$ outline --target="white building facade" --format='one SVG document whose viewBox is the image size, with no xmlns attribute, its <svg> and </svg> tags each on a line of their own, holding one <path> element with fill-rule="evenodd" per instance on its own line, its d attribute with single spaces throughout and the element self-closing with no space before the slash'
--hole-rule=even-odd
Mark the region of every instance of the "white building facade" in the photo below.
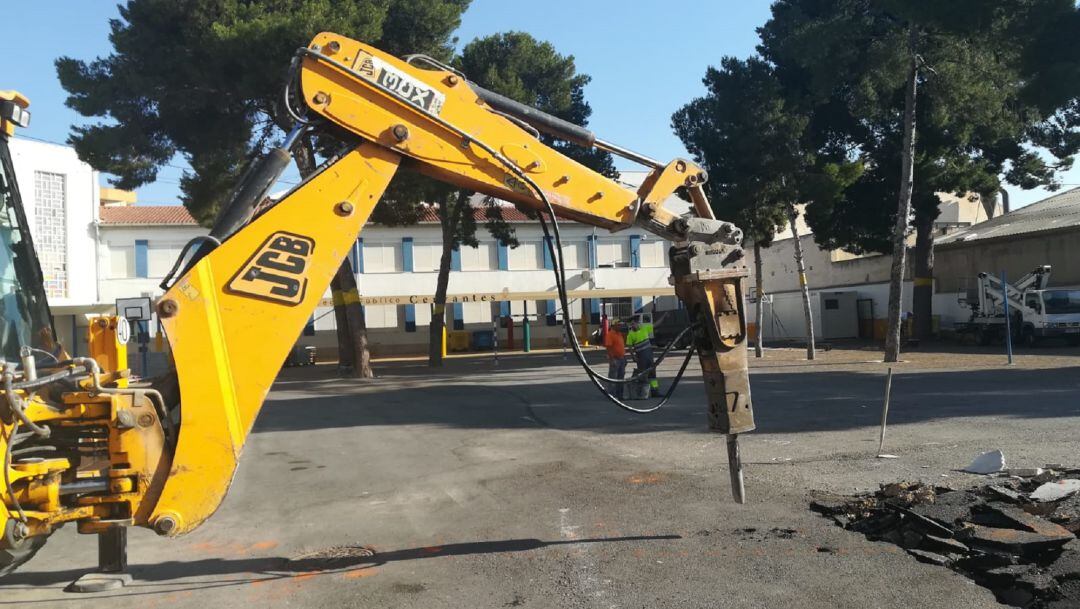
<svg viewBox="0 0 1080 609">
<path fill-rule="evenodd" d="M 99 174 L 78 159 L 72 148 L 18 138 L 10 145 L 30 227 L 42 265 L 59 340 L 76 354 L 85 353 L 88 318 L 113 311 L 117 298 L 161 296 L 160 284 L 188 241 L 206 233 L 182 206 L 136 205 L 132 194 L 99 187 Z M 464 246 L 453 253 L 448 293 L 447 317 L 452 346 L 469 345 L 472 332 L 490 332 L 498 319 L 500 348 L 522 348 L 523 324 L 528 320 L 533 347 L 554 347 L 563 343 L 562 310 L 558 304 L 551 259 L 537 223 L 509 205 L 503 207 L 505 219 L 515 228 L 518 246 L 499 243 L 483 227 L 483 209 L 476 208 L 478 246 Z M 426 352 L 431 312 L 442 248 L 441 230 L 433 209 L 419 224 L 407 227 L 366 226 L 350 255 L 365 309 L 371 347 L 375 355 L 417 354 Z M 560 223 L 568 288 L 579 293 L 565 314 L 594 331 L 603 313 L 622 316 L 654 307 L 654 299 L 665 296 L 664 309 L 676 306 L 668 280 L 667 250 L 670 244 L 637 228 L 613 234 L 566 220 Z M 336 327 L 329 292 L 299 340 L 317 346 L 325 358 L 336 356 Z M 644 175 L 630 174 L 624 177 L 631 186 Z M 156 319 L 147 328 L 156 340 Z M 151 350 L 162 350 L 161 341 L 153 340 Z M 685 208 L 687 204 L 673 199 L 672 204 Z"/>
<path fill-rule="evenodd" d="M 14 137 L 9 144 L 15 174 L 23 199 L 27 220 L 42 269 L 46 290 L 54 318 L 54 324 L 59 340 L 74 354 L 86 354 L 86 314 L 102 310 L 96 261 L 99 245 L 97 231 L 97 216 L 100 204 L 97 172 L 81 161 L 71 147 Z"/>
<path fill-rule="evenodd" d="M 448 289 L 447 322 L 452 339 L 455 333 L 490 332 L 496 319 L 513 318 L 515 330 L 502 323 L 499 340 L 502 347 L 521 348 L 524 317 L 528 316 L 533 346 L 552 347 L 562 344 L 561 308 L 558 304 L 551 261 L 538 225 L 510 206 L 503 214 L 515 229 L 518 244 L 515 248 L 496 240 L 481 227 L 477 231 L 478 247 L 463 246 L 453 253 Z M 417 225 L 404 227 L 366 226 L 349 254 L 364 305 L 370 345 L 374 356 L 426 353 L 430 318 L 442 250 L 441 229 L 432 212 Z M 612 234 L 571 222 L 562 222 L 561 229 L 568 290 L 591 290 L 597 297 L 573 300 L 569 312 L 571 319 L 595 329 L 603 312 L 621 315 L 652 308 L 655 297 L 673 293 L 668 283 L 667 242 L 638 229 Z M 100 211 L 100 301 L 109 304 L 119 298 L 140 296 L 159 297 L 162 292 L 159 286 L 188 241 L 207 232 L 180 206 L 133 206 L 103 207 Z M 317 346 L 321 355 L 336 356 L 336 323 L 328 292 L 322 306 L 318 307 L 299 341 Z M 618 296 L 606 298 L 603 291 L 618 291 Z M 459 335 L 456 342 L 472 340 Z"/>
</svg>

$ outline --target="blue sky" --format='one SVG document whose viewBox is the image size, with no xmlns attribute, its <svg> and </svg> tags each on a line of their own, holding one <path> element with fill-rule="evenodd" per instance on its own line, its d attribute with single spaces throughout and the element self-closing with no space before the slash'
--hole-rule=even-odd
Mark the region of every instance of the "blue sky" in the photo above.
<svg viewBox="0 0 1080 609">
<path fill-rule="evenodd" d="M 518 29 L 553 43 L 560 52 L 574 56 L 579 70 L 593 77 L 586 93 L 594 111 L 590 126 L 602 138 L 662 160 L 687 154 L 670 127 L 670 114 L 683 104 L 704 91 L 700 81 L 707 66 L 717 64 L 724 55 L 748 56 L 757 42 L 755 29 L 768 18 L 768 0 L 700 0 L 678 5 L 665 2 L 639 0 L 543 0 L 543 11 L 530 4 L 504 0 L 474 0 L 457 34 L 461 45 L 479 36 Z M 50 2 L 19 2 L 5 8 L 5 34 L 0 39 L 0 56 L 5 57 L 2 88 L 17 88 L 32 100 L 33 124 L 24 135 L 63 143 L 71 126 L 85 121 L 63 105 L 65 95 L 56 78 L 53 61 L 64 54 L 87 60 L 110 52 L 108 19 L 116 16 L 116 2 L 108 0 L 54 0 Z M 176 203 L 183 163 L 179 158 L 173 167 L 163 168 L 156 183 L 138 189 L 140 203 Z M 1011 189 L 1012 205 L 1018 207 L 1044 197 L 1046 192 Z M 1063 182 L 1080 186 L 1080 166 L 1064 175 Z M 633 169 L 633 164 L 621 164 L 620 169 Z"/>
</svg>

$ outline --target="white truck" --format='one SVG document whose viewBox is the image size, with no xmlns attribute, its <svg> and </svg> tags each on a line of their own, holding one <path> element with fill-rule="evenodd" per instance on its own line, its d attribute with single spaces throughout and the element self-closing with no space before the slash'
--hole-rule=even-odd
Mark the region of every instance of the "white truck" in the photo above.
<svg viewBox="0 0 1080 609">
<path fill-rule="evenodd" d="M 1004 284 L 999 276 L 983 272 L 978 275 L 975 288 L 962 293 L 959 300 L 972 310 L 970 321 L 958 325 L 959 332 L 973 333 L 979 345 L 985 345 L 996 339 L 1004 338 L 1006 325 L 1005 294 L 1008 298 L 1008 317 L 1013 338 L 1031 347 L 1043 338 L 1062 338 L 1071 346 L 1080 345 L 1080 289 L 1047 288 L 1051 272 L 1050 264 L 1038 267 L 1015 282 Z"/>
</svg>

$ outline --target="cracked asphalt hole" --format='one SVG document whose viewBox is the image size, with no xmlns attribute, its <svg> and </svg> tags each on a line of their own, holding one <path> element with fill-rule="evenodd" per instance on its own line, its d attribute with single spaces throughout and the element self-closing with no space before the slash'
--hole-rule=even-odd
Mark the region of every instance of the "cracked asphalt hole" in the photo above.
<svg viewBox="0 0 1080 609">
<path fill-rule="evenodd" d="M 813 493 L 810 509 L 827 516 L 844 529 L 864 535 L 867 539 L 897 545 L 920 562 L 948 568 L 991 590 L 1000 603 L 1028 609 L 1063 609 L 1080 607 L 1080 491 L 1080 469 L 1039 471 L 1030 477 L 1008 476 L 993 479 L 991 483 L 963 490 L 911 482 L 883 484 L 878 492 L 848 496 L 821 492 Z M 823 546 L 817 552 L 835 553 L 834 549 Z"/>
</svg>

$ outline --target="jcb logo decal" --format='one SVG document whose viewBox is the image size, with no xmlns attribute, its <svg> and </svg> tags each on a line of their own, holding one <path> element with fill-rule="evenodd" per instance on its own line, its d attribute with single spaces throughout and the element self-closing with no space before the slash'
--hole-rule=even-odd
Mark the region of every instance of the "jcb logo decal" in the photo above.
<svg viewBox="0 0 1080 609">
<path fill-rule="evenodd" d="M 229 291 L 238 293 L 261 299 L 288 305 L 296 305 L 302 301 L 306 292 L 307 282 L 305 271 L 315 246 L 314 240 L 304 236 L 280 231 L 272 234 L 246 263 L 227 285 Z"/>
</svg>

